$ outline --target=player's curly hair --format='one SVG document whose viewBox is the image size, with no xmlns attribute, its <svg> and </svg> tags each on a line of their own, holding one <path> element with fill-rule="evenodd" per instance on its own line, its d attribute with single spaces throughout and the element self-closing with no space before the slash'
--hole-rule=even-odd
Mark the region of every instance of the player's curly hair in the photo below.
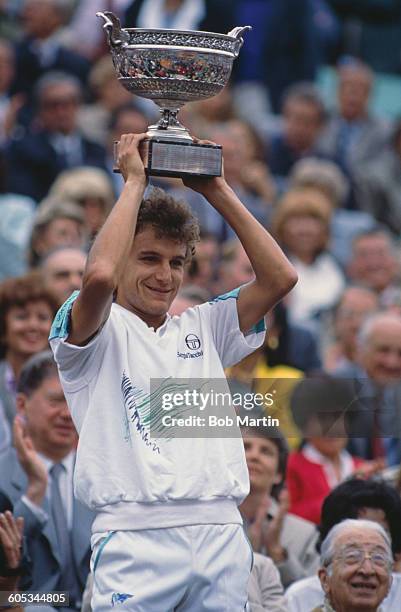
<svg viewBox="0 0 401 612">
<path fill-rule="evenodd" d="M 149 225 L 153 227 L 157 236 L 161 238 L 167 238 L 187 245 L 186 257 L 189 262 L 195 252 L 195 246 L 199 239 L 199 224 L 197 219 L 192 212 L 188 204 L 182 201 L 177 200 L 159 188 L 154 188 L 149 196 L 142 201 L 138 214 L 136 229 L 136 235 L 142 231 Z"/>
</svg>

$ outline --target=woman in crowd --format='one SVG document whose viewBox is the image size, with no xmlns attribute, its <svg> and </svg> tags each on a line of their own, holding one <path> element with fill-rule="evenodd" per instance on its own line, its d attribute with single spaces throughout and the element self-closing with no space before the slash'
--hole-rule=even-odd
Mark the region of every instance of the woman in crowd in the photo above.
<svg viewBox="0 0 401 612">
<path fill-rule="evenodd" d="M 86 235 L 84 227 L 84 217 L 83 212 L 77 204 L 71 201 L 48 198 L 43 200 L 37 211 L 30 240 L 28 251 L 28 262 L 32 268 L 36 267 L 45 256 L 55 249 L 62 246 L 66 246 L 82 248 L 86 242 Z"/>
<path fill-rule="evenodd" d="M 41 274 L 35 271 L 23 277 L 11 278 L 3 282 L 0 286 L 0 399 L 3 405 L 7 424 L 11 426 L 16 410 L 15 406 L 16 386 L 22 367 L 31 356 L 38 352 L 48 348 L 48 337 L 53 319 L 58 307 L 57 300 L 48 289 Z"/>
<path fill-rule="evenodd" d="M 250 492 L 240 507 L 248 536 L 255 551 L 269 556 L 275 563 L 279 571 L 281 580 L 284 587 L 301 578 L 314 573 L 318 561 L 315 545 L 317 534 L 314 524 L 288 513 L 288 491 L 281 490 L 285 477 L 288 452 L 286 441 L 278 428 L 261 426 L 242 429 L 246 459 L 250 478 Z"/>
<path fill-rule="evenodd" d="M 84 225 L 87 238 L 91 241 L 96 235 L 102 226 L 108 215 L 114 203 L 115 199 L 111 183 L 106 173 L 102 169 L 91 167 L 82 167 L 64 171 L 61 173 L 53 184 L 48 195 L 55 199 L 72 201 L 81 207 L 84 219 Z"/>
<path fill-rule="evenodd" d="M 299 281 L 288 297 L 287 303 L 291 322 L 316 325 L 316 320 L 322 312 L 332 307 L 338 300 L 343 290 L 345 283 L 341 269 L 331 254 L 327 251 L 330 238 L 330 225 L 332 213 L 332 206 L 330 200 L 319 190 L 308 188 L 301 188 L 288 191 L 279 202 L 273 220 L 273 229 L 276 237 L 297 270 Z"/>
</svg>

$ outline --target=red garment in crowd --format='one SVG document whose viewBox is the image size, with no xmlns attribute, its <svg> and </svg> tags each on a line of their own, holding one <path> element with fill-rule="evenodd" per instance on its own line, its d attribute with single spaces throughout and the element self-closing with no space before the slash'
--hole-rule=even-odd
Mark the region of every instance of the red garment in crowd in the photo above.
<svg viewBox="0 0 401 612">
<path fill-rule="evenodd" d="M 289 458 L 286 476 L 286 483 L 290 496 L 290 512 L 314 523 L 319 525 L 322 504 L 325 498 L 338 483 L 330 482 L 323 464 L 317 461 L 313 461 L 304 450 L 290 453 Z M 347 452 L 343 463 L 346 473 L 343 472 L 343 479 L 349 477 L 356 470 L 364 464 L 364 460 L 351 456 Z M 317 455 L 319 454 L 312 449 Z"/>
</svg>

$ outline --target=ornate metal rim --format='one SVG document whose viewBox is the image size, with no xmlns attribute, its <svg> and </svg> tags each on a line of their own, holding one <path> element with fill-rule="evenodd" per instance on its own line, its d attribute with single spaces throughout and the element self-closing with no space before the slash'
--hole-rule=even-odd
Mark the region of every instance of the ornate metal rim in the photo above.
<svg viewBox="0 0 401 612">
<path fill-rule="evenodd" d="M 195 35 L 200 37 L 204 37 L 219 38 L 228 41 L 236 42 L 238 39 L 234 37 L 229 36 L 226 34 L 209 32 L 209 31 L 188 30 L 186 31 L 163 28 L 158 29 L 140 28 L 122 28 L 122 30 L 130 34 L 134 32 L 135 33 L 162 33 L 160 34 L 167 33 L 165 34 L 171 33 L 177 36 L 177 34 L 186 36 L 186 37 Z"/>
<path fill-rule="evenodd" d="M 120 30 L 124 35 L 126 48 L 138 48 L 145 45 L 150 45 L 164 47 L 172 46 L 182 48 L 191 48 L 208 50 L 211 52 L 222 51 L 231 54 L 234 58 L 238 52 L 241 45 L 241 41 L 233 37 L 223 34 L 217 34 L 209 32 L 195 31 L 185 31 L 166 29 L 144 29 L 129 28 Z"/>
</svg>

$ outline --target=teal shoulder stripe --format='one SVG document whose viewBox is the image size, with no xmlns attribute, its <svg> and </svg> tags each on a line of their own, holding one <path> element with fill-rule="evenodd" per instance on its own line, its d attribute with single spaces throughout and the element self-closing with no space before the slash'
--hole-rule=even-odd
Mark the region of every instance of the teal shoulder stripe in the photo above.
<svg viewBox="0 0 401 612">
<path fill-rule="evenodd" d="M 73 304 L 79 293 L 79 291 L 74 291 L 71 295 L 61 307 L 58 311 L 56 315 L 50 330 L 49 340 L 56 338 L 64 338 L 68 336 L 70 323 L 70 317 L 71 311 Z"/>
<path fill-rule="evenodd" d="M 216 297 L 212 301 L 211 299 L 211 303 L 216 303 L 214 302 L 223 301 L 232 298 L 237 299 L 240 291 L 241 287 L 237 287 L 231 291 Z"/>
<path fill-rule="evenodd" d="M 250 333 L 255 333 L 255 334 L 259 333 L 264 332 L 266 331 L 266 327 L 264 318 L 262 318 L 258 323 L 251 328 Z"/>
</svg>

